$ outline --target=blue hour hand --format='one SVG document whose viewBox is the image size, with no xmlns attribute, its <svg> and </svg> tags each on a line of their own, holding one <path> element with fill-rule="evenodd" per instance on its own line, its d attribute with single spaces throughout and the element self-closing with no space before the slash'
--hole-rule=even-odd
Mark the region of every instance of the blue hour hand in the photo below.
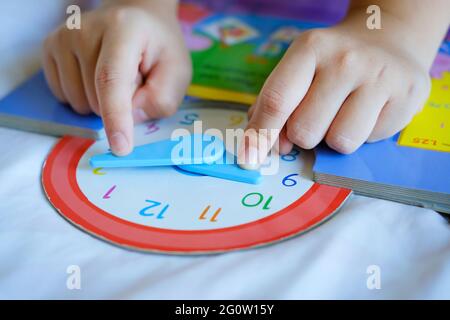
<svg viewBox="0 0 450 320">
<path fill-rule="evenodd" d="M 223 158 L 211 164 L 199 164 L 184 165 L 178 166 L 183 170 L 190 172 L 195 173 L 206 175 L 223 179 L 252 184 L 258 184 L 262 181 L 262 177 L 260 171 L 253 171 L 241 169 L 237 164 L 237 160 L 235 156 L 227 152 L 224 151 Z"/>
</svg>

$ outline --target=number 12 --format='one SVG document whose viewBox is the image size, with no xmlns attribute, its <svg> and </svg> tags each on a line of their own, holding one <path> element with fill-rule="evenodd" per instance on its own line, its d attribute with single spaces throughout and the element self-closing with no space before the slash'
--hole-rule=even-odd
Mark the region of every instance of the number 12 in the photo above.
<svg viewBox="0 0 450 320">
<path fill-rule="evenodd" d="M 146 200 L 146 202 L 151 204 L 151 205 L 144 208 L 139 212 L 140 215 L 149 217 L 154 215 L 157 214 L 157 219 L 162 219 L 164 218 L 164 214 L 168 208 L 169 206 L 170 205 L 166 205 L 158 212 L 160 213 L 154 213 L 148 212 L 148 210 L 159 206 L 163 204 L 162 203 L 155 201 L 150 200 Z"/>
</svg>

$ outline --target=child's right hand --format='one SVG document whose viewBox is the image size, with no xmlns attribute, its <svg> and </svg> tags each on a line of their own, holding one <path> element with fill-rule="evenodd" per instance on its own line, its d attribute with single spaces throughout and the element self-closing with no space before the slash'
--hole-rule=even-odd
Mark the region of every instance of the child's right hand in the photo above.
<svg viewBox="0 0 450 320">
<path fill-rule="evenodd" d="M 43 62 L 45 74 L 50 87 L 57 98 L 63 102 L 70 103 L 74 110 L 83 114 L 94 112 L 102 117 L 112 152 L 118 155 L 127 155 L 133 148 L 133 120 L 137 121 L 168 116 L 175 112 L 184 95 L 191 78 L 191 62 L 178 23 L 176 14 L 177 1 L 169 0 L 146 1 L 142 0 L 107 1 L 107 3 L 99 9 L 87 13 L 82 16 L 80 30 L 68 30 L 64 24 L 46 39 L 44 46 Z"/>
</svg>

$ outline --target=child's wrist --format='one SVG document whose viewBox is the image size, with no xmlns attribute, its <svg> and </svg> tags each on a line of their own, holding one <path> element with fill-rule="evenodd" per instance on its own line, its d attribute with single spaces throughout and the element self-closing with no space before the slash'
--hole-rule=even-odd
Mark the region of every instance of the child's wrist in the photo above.
<svg viewBox="0 0 450 320">
<path fill-rule="evenodd" d="M 390 12 L 383 12 L 381 15 L 381 29 L 370 29 L 367 25 L 367 20 L 369 16 L 364 8 L 360 7 L 354 7 L 348 14 L 339 26 L 350 29 L 355 32 L 359 33 L 377 45 L 385 45 L 394 48 L 412 58 L 425 68 L 429 68 L 434 58 L 437 47 L 441 42 L 428 38 L 426 28 L 414 28 L 414 25 Z"/>
<path fill-rule="evenodd" d="M 399 51 L 406 53 L 414 58 L 422 65 L 426 68 L 430 68 L 436 53 L 447 31 L 448 25 L 448 18 L 442 18 L 449 15 L 447 13 L 433 15 L 430 11 L 429 7 L 426 3 L 419 13 L 410 10 L 399 10 L 398 6 L 400 3 L 379 0 L 377 1 L 353 1 L 347 17 L 342 24 L 350 24 L 356 29 L 360 28 L 359 32 L 364 33 L 375 41 L 381 43 L 386 43 L 393 47 L 397 47 Z M 372 2 L 378 3 L 381 10 L 380 15 L 380 22 L 381 29 L 369 29 L 367 22 L 370 16 L 367 12 L 368 3 L 372 4 Z"/>
</svg>

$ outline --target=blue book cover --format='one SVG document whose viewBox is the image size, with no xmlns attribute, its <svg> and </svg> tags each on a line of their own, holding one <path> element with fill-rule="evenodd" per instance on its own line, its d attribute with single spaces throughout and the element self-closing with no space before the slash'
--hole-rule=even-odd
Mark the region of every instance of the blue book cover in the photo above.
<svg viewBox="0 0 450 320">
<path fill-rule="evenodd" d="M 354 190 L 356 194 L 360 194 L 432 208 L 438 211 L 450 213 L 450 153 L 402 146 L 397 143 L 399 134 L 389 139 L 375 143 L 369 143 L 365 144 L 353 154 L 347 155 L 339 154 L 325 145 L 319 146 L 316 150 L 316 159 L 313 169 L 315 181 L 321 183 L 350 188 Z"/>
<path fill-rule="evenodd" d="M 450 153 L 401 146 L 397 144 L 398 134 L 386 140 L 374 143 L 367 143 L 354 153 L 349 155 L 340 154 L 322 144 L 316 151 L 316 161 L 314 167 L 315 172 L 382 184 L 437 193 L 447 194 L 450 202 Z"/>
<path fill-rule="evenodd" d="M 26 81 L 0 101 L 0 125 L 6 127 L 52 135 L 76 135 L 89 138 L 100 139 L 105 136 L 101 118 L 93 114 L 89 115 L 82 115 L 78 114 L 71 109 L 69 105 L 62 104 L 54 97 L 46 82 L 43 72 L 41 71 Z"/>
</svg>

